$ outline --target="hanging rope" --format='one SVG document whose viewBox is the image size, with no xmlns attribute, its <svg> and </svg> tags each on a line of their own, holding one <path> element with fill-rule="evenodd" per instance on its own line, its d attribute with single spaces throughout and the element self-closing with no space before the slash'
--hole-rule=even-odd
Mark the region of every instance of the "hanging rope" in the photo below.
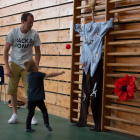
<svg viewBox="0 0 140 140">
<path fill-rule="evenodd" d="M 92 21 L 94 18 L 94 11 L 96 4 L 96 0 L 88 0 L 88 2 L 92 10 Z"/>
</svg>

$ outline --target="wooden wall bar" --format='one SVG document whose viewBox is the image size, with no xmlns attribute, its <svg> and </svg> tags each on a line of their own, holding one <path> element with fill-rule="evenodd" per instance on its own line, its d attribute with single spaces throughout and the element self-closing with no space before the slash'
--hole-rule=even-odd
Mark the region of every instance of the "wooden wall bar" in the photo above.
<svg viewBox="0 0 140 140">
<path fill-rule="evenodd" d="M 71 78 L 71 99 L 70 104 L 71 102 L 70 113 L 70 121 L 73 122 L 77 122 L 79 118 L 80 108 L 81 86 L 82 82 L 82 75 L 81 77 L 82 71 L 79 70 L 79 69 L 81 66 L 80 62 L 79 64 L 80 59 L 81 45 L 82 38 L 80 37 L 78 33 L 76 33 L 73 29 L 73 41 L 72 57 L 72 61 Z M 75 0 L 74 3 L 74 10 L 73 21 L 73 25 L 77 24 L 78 23 L 85 24 L 90 22 L 91 20 L 92 22 L 91 10 L 88 5 L 88 2 L 86 1 L 81 1 Z M 105 4 L 94 7 L 96 8 L 95 9 L 95 22 L 101 22 L 105 21 Z M 87 122 L 87 124 L 94 125 L 94 121 L 93 120 L 91 110 L 89 106 L 89 112 Z M 104 15 L 102 16 L 98 13 L 103 13 Z M 98 0 L 96 1 L 99 2 Z M 85 7 L 87 8 L 82 8 Z M 79 10 L 82 9 L 81 11 Z M 85 16 L 86 15 L 88 16 Z"/>
<path fill-rule="evenodd" d="M 6 0 L 2 0 L 0 6 L 0 60 L 0 64 L 5 68 L 3 57 L 3 49 L 5 42 L 4 40 L 7 34 L 12 28 L 20 26 L 21 22 L 21 17 L 22 13 L 27 12 L 31 12 L 34 16 L 35 21 L 33 27 L 33 29 L 37 30 L 39 34 L 42 43 L 41 48 L 41 58 L 39 66 L 39 70 L 45 73 L 65 71 L 65 74 L 61 75 L 61 76 L 49 78 L 44 80 L 44 84 L 46 97 L 45 102 L 49 113 L 62 117 L 69 118 L 70 102 L 70 90 L 71 68 L 71 55 L 72 51 L 65 48 L 66 44 L 72 44 L 72 40 L 70 38 L 70 23 L 73 19 L 73 0 L 50 0 L 52 1 L 36 0 L 31 1 L 29 0 L 19 0 L 21 1 L 14 0 L 10 3 Z M 18 90 L 18 100 L 21 100 L 27 103 L 27 98 L 24 94 L 24 88 L 20 79 Z M 7 89 L 7 82 L 8 78 L 5 74 L 5 79 L 6 87 Z M 10 96 L 6 96 L 7 102 L 10 98 Z M 33 48 L 33 53 L 35 53 L 34 50 Z M 2 98 L 3 100 L 3 93 Z"/>
<path fill-rule="evenodd" d="M 140 122 L 139 116 L 140 114 L 139 110 L 140 112 L 139 106 L 140 108 L 139 99 L 140 101 L 139 88 L 139 81 L 140 83 L 139 74 L 140 63 L 139 58 L 139 44 L 140 42 L 137 42 L 139 38 L 139 27 L 140 29 L 139 18 L 140 11 L 139 7 L 140 1 L 136 0 L 124 0 L 126 1 L 115 2 L 115 8 L 113 9 L 108 10 L 107 16 L 110 16 L 110 14 L 113 14 L 116 20 L 125 21 L 127 21 L 122 23 L 120 22 L 114 24 L 114 31 L 109 31 L 109 35 L 107 35 L 107 37 L 110 35 L 114 35 L 114 40 L 108 40 L 108 42 L 106 46 L 106 48 L 112 48 L 115 50 L 111 50 L 105 51 L 106 58 L 108 59 L 113 56 L 114 62 L 109 62 L 109 61 L 104 64 L 107 69 L 109 70 L 113 67 L 112 71 L 108 72 L 104 71 L 105 78 L 113 79 L 111 80 L 113 81 L 104 81 L 104 88 L 105 86 L 104 93 L 104 101 L 106 101 L 111 100 L 110 104 L 104 103 L 103 106 L 103 114 L 102 119 L 103 117 L 102 129 L 105 130 L 112 130 L 124 133 L 133 135 L 138 136 L 140 137 L 140 126 L 139 122 Z M 136 77 L 135 84 L 136 82 L 137 91 L 134 95 L 135 99 L 129 100 L 122 102 L 120 101 L 113 91 L 114 87 L 114 82 L 121 77 L 124 77 L 125 74 L 128 74 L 129 76 L 133 75 Z M 108 111 L 107 110 L 111 112 L 110 114 L 105 113 L 104 111 Z M 128 18 L 132 22 L 127 22 Z M 107 3 L 110 8 L 110 3 Z M 111 123 L 106 124 L 107 121 Z M 110 90 L 110 92 L 107 91 Z M 134 20 L 137 19 L 136 21 Z"/>
<path fill-rule="evenodd" d="M 102 130 L 112 130 L 128 134 L 134 135 L 140 137 L 140 121 L 139 117 L 140 113 L 140 102 L 139 104 L 140 98 L 140 83 L 140 78 L 139 76 L 140 72 L 139 68 L 140 64 L 139 58 L 140 54 L 139 46 L 140 42 L 139 40 L 140 36 L 140 23 L 139 25 L 140 20 L 139 16 L 140 12 L 140 0 L 101 0 L 98 4 L 95 9 L 95 20 L 97 22 L 108 20 L 112 17 L 114 17 L 114 29 L 109 31 L 106 35 L 104 45 L 104 74 L 103 101 L 102 124 Z M 123 75 L 128 74 L 129 76 L 134 75 L 136 78 L 135 83 L 136 81 L 137 91 L 134 95 L 135 99 L 122 102 L 120 101 L 113 91 L 114 87 L 114 82 L 118 79 L 125 76 Z M 79 117 L 80 107 L 80 99 L 82 79 L 82 72 L 74 68 L 73 64 L 71 75 L 73 77 L 75 75 L 79 75 L 79 79 L 75 81 L 72 78 L 71 82 L 72 86 L 71 91 L 71 104 L 75 104 L 75 106 L 73 105 L 70 112 L 71 113 L 70 118 L 70 122 L 77 122 Z M 82 23 L 88 23 L 92 20 L 91 18 L 90 9 L 87 1 L 83 1 L 81 0 L 81 4 L 79 4 L 79 0 L 75 1 L 75 14 L 73 18 L 77 23 L 76 18 L 80 18 Z M 72 53 L 72 57 L 79 56 L 80 60 L 80 50 L 75 50 L 79 47 L 81 48 L 82 43 L 82 39 L 80 38 L 79 42 L 75 43 L 75 40 L 73 43 L 73 52 L 76 51 L 76 53 Z M 88 116 L 87 124 L 94 125 L 94 122 L 89 116 L 93 116 L 90 110 Z M 74 35 L 73 40 L 80 37 L 75 31 L 73 34 Z M 71 62 L 77 66 L 81 66 L 78 61 Z M 102 3 L 100 11 L 96 10 L 96 8 Z M 78 9 L 82 9 L 80 14 L 76 14 Z M 89 13 L 82 14 L 83 11 L 87 11 Z M 73 88 L 74 85 L 77 85 L 78 87 Z M 75 94 L 79 97 L 74 97 Z M 76 105 L 77 102 L 78 108 Z"/>
</svg>

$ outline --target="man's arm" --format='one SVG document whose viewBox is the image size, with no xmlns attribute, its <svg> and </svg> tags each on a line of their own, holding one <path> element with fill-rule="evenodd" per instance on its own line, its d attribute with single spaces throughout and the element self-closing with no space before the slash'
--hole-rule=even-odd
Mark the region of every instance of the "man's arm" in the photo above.
<svg viewBox="0 0 140 140">
<path fill-rule="evenodd" d="M 39 65 L 41 55 L 40 46 L 35 46 L 35 61 L 37 65 L 38 67 Z"/>
<path fill-rule="evenodd" d="M 10 43 L 6 42 L 4 48 L 3 55 L 6 69 L 6 74 L 8 77 L 12 77 L 12 73 L 10 67 L 9 66 L 8 59 L 8 55 L 11 45 Z"/>
</svg>

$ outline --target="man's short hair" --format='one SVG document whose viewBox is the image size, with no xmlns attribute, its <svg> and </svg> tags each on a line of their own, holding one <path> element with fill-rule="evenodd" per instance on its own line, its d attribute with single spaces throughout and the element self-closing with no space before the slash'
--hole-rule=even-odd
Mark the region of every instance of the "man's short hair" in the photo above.
<svg viewBox="0 0 140 140">
<path fill-rule="evenodd" d="M 26 22 L 27 20 L 28 15 L 29 16 L 33 18 L 35 17 L 30 13 L 26 13 L 28 12 L 24 13 L 21 17 L 21 23 L 22 21 L 22 20 Z"/>
<path fill-rule="evenodd" d="M 25 70 L 29 73 L 33 72 L 33 68 L 35 65 L 35 61 L 32 59 L 27 59 L 24 63 Z"/>
</svg>

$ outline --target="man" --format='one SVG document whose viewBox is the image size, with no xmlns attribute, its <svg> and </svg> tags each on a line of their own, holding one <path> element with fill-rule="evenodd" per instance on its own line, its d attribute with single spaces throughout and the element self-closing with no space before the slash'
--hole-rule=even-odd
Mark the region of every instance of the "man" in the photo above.
<svg viewBox="0 0 140 140">
<path fill-rule="evenodd" d="M 13 110 L 13 114 L 11 118 L 8 121 L 8 123 L 14 123 L 18 122 L 17 103 L 17 94 L 18 84 L 21 76 L 25 92 L 25 95 L 27 95 L 27 87 L 28 89 L 27 80 L 27 73 L 24 68 L 24 64 L 23 66 L 24 61 L 30 58 L 32 58 L 32 48 L 34 45 L 35 49 L 35 61 L 37 65 L 38 66 L 39 66 L 40 56 L 40 46 L 41 44 L 39 36 L 37 32 L 33 29 L 32 28 L 34 20 L 34 18 L 32 14 L 30 13 L 24 13 L 21 18 L 21 26 L 14 28 L 9 32 L 5 39 L 6 43 L 5 42 L 4 53 L 4 59 L 6 70 L 6 74 L 8 77 L 8 85 L 7 94 L 10 95 L 11 95 L 11 101 Z M 34 116 L 32 119 L 32 124 L 38 124 Z M 8 61 L 8 55 L 10 49 L 10 53 L 9 62 Z"/>
</svg>

